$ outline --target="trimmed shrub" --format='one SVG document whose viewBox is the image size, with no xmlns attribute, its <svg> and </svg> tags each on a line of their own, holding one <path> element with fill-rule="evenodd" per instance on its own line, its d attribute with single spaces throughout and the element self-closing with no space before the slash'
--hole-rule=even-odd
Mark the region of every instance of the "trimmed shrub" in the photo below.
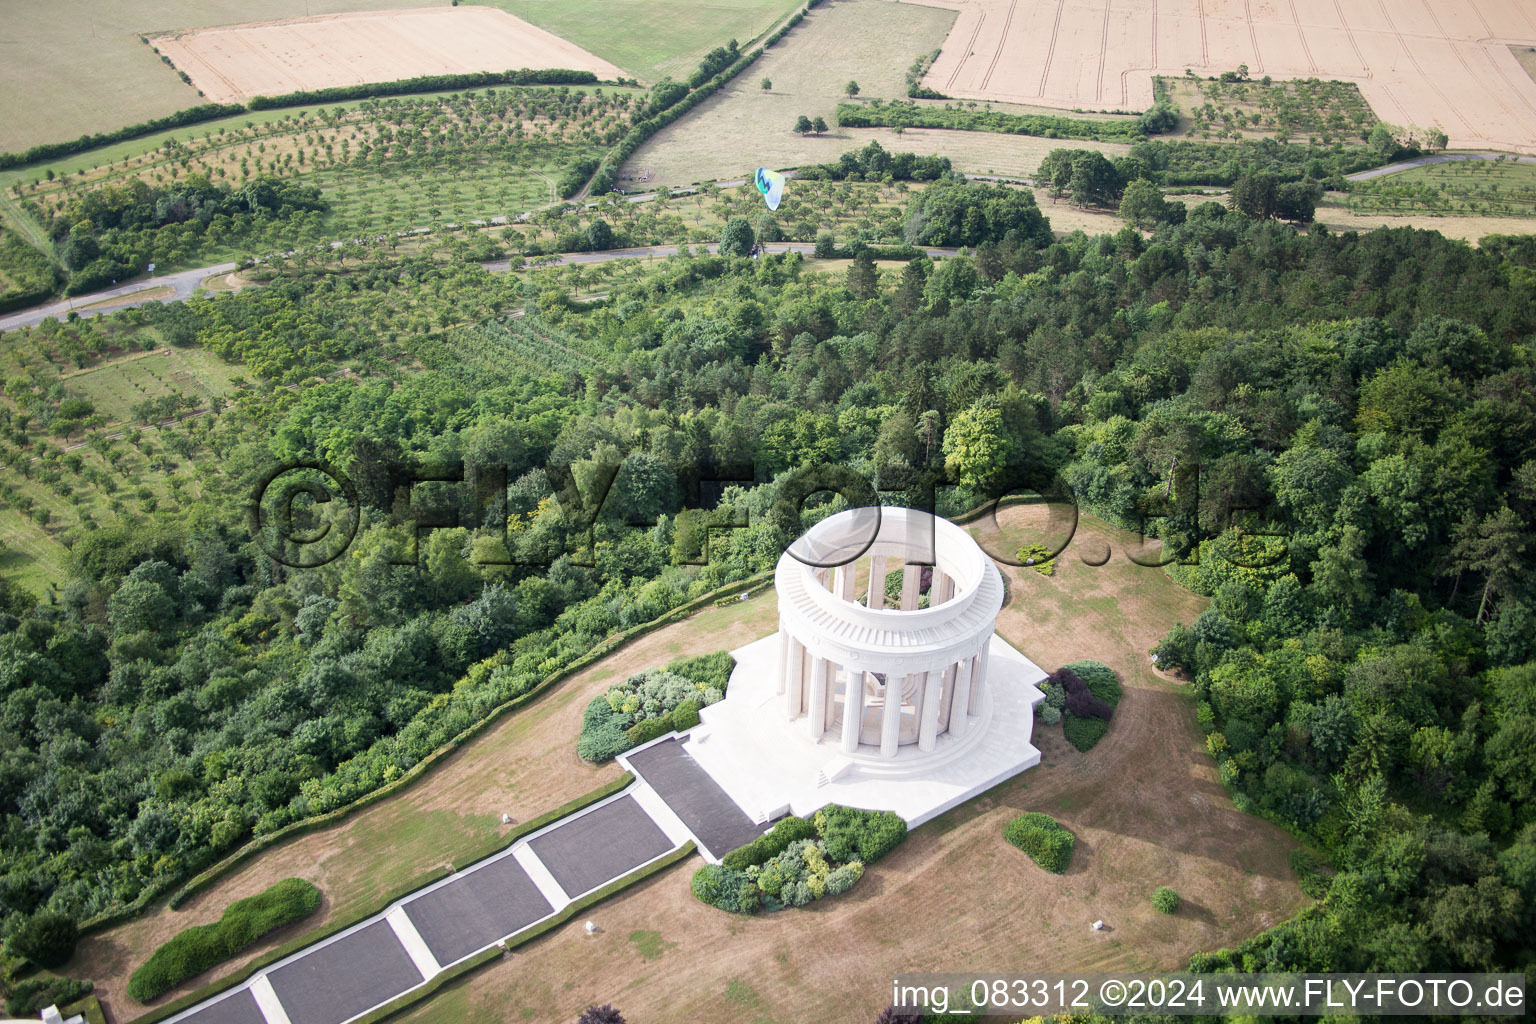
<svg viewBox="0 0 1536 1024">
<path fill-rule="evenodd" d="M 22 957 L 38 967 L 51 969 L 62 966 L 72 957 L 79 935 L 78 927 L 70 916 L 45 909 L 25 920 L 7 940 L 7 948 L 11 954 Z"/>
<path fill-rule="evenodd" d="M 1085 683 L 1092 695 L 1113 708 L 1117 706 L 1123 694 L 1123 690 L 1114 671 L 1102 663 L 1090 660 L 1083 660 L 1066 664 L 1063 668 L 1072 672 Z"/>
<path fill-rule="evenodd" d="M 13 984 L 5 1003 L 7 1014 L 16 1017 L 29 1017 L 37 1015 L 43 1008 L 52 1005 L 64 1006 L 82 998 L 94 990 L 92 982 L 60 977 L 35 977 Z"/>
<path fill-rule="evenodd" d="M 864 871 L 864 865 L 858 861 L 854 861 L 836 868 L 828 874 L 826 881 L 827 895 L 839 895 L 846 891 L 861 878 Z"/>
<path fill-rule="evenodd" d="M 670 717 L 671 728 L 678 732 L 684 732 L 698 725 L 700 721 L 700 707 L 698 702 L 690 700 L 680 704 L 673 711 Z"/>
<path fill-rule="evenodd" d="M 724 866 L 736 869 L 744 869 L 749 866 L 762 864 L 772 859 L 794 842 L 816 837 L 818 833 L 815 824 L 811 819 L 789 816 L 778 821 L 772 830 L 725 855 L 721 860 Z"/>
<path fill-rule="evenodd" d="M 1005 828 L 1004 834 L 1007 841 L 1027 854 L 1042 868 L 1057 874 L 1063 873 L 1069 865 L 1075 842 L 1073 834 L 1047 815 L 1037 812 L 1028 812 L 1011 820 Z"/>
<path fill-rule="evenodd" d="M 1113 716 L 1113 706 L 1095 695 L 1086 682 L 1069 667 L 1064 667 L 1059 669 L 1049 677 L 1048 681 L 1062 687 L 1066 695 L 1066 710 L 1069 714 L 1084 718 L 1095 717 L 1107 721 Z"/>
<path fill-rule="evenodd" d="M 632 744 L 622 724 L 624 718 L 613 711 L 604 696 L 598 696 L 591 701 L 584 713 L 582 733 L 577 745 L 578 755 L 584 760 L 592 762 L 603 762 L 630 748 Z"/>
<path fill-rule="evenodd" d="M 708 904 L 731 913 L 753 913 L 761 904 L 761 896 L 755 880 L 744 871 L 728 868 L 722 865 L 706 865 L 696 871 L 690 884 L 695 897 Z"/>
<path fill-rule="evenodd" d="M 141 1003 L 152 999 L 178 984 L 237 954 L 273 930 L 314 913 L 321 904 L 320 891 L 308 882 L 295 877 L 278 882 L 263 892 L 231 904 L 217 923 L 187 928 L 160 946 L 143 966 L 133 973 L 126 988 L 130 996 Z"/>
<path fill-rule="evenodd" d="M 1162 886 L 1156 889 L 1152 895 L 1151 900 L 1155 908 L 1164 914 L 1173 914 L 1178 908 L 1181 902 L 1179 894 L 1173 888 Z"/>
<path fill-rule="evenodd" d="M 1041 718 L 1044 724 L 1054 726 L 1062 721 L 1063 711 L 1047 702 L 1041 705 L 1040 712 Z"/>
<path fill-rule="evenodd" d="M 630 746 L 638 746 L 648 742 L 672 731 L 672 715 L 659 718 L 647 719 L 631 727 L 625 734 Z M 695 721 L 697 716 L 695 711 Z"/>
<path fill-rule="evenodd" d="M 586 761 L 603 762 L 632 747 L 656 738 L 675 728 L 687 729 L 698 723 L 698 709 L 720 701 L 735 661 L 727 651 L 698 657 L 676 660 L 665 669 L 651 669 L 632 675 L 589 704 L 583 716 L 582 733 L 577 745 L 578 754 Z M 692 712 L 682 710 L 691 704 Z"/>
<path fill-rule="evenodd" d="M 723 650 L 704 655 L 678 659 L 666 665 L 666 671 L 682 676 L 692 681 L 703 690 L 717 689 L 724 693 L 736 661 L 729 651 Z M 734 597 L 727 600 L 733 602 L 738 600 Z"/>
<path fill-rule="evenodd" d="M 869 811 L 830 804 L 817 812 L 813 819 L 818 832 L 825 842 L 828 856 L 834 861 L 845 862 L 857 859 L 867 864 L 874 863 L 905 840 L 907 832 L 906 822 L 898 815 L 889 811 Z"/>
<path fill-rule="evenodd" d="M 1107 731 L 1108 725 L 1103 719 L 1078 717 L 1069 713 L 1063 724 L 1064 735 L 1079 751 L 1085 752 L 1092 748 L 1103 736 Z"/>
</svg>

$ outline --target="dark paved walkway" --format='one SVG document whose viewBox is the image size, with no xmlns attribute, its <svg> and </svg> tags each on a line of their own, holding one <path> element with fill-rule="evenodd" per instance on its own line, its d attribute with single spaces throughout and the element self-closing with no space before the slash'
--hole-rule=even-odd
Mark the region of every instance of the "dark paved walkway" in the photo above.
<svg viewBox="0 0 1536 1024">
<path fill-rule="evenodd" d="M 183 1019 L 183 1024 L 268 1024 L 249 989 L 240 989 L 230 996 L 207 1005 L 190 1016 Z"/>
<path fill-rule="evenodd" d="M 529 842 L 529 846 L 566 893 L 573 898 L 598 887 L 671 850 L 674 844 L 632 797 L 625 797 L 582 815 Z"/>
<path fill-rule="evenodd" d="M 552 913 L 554 909 L 540 892 L 520 863 L 509 854 L 404 904 L 407 914 L 439 964 L 446 966 L 503 938 Z"/>
<path fill-rule="evenodd" d="M 270 982 L 293 1024 L 340 1024 L 420 983 L 424 980 L 387 921 L 379 920 L 333 943 L 318 946 L 304 956 L 267 973 Z"/>
<path fill-rule="evenodd" d="M 629 765 L 669 806 L 699 841 L 717 860 L 733 849 L 751 841 L 768 829 L 769 824 L 756 824 L 684 749 L 678 739 L 669 739 L 637 752 L 623 756 Z"/>
</svg>

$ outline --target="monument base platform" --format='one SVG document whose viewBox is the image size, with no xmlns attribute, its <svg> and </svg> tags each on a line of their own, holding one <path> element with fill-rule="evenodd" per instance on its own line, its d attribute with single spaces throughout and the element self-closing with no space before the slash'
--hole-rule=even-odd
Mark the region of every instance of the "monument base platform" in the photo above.
<svg viewBox="0 0 1536 1024">
<path fill-rule="evenodd" d="M 806 719 L 789 720 L 778 690 L 780 637 L 776 633 L 732 652 L 736 661 L 725 699 L 704 709 L 684 748 L 745 812 L 759 823 L 791 813 L 806 817 L 830 802 L 863 809 L 895 811 L 913 828 L 1039 763 L 1041 754 L 1030 742 L 1035 707 L 1045 699 L 1037 685 L 1048 675 L 998 635 L 991 636 L 989 673 L 978 714 L 971 715 L 963 736 L 940 735 L 933 751 L 921 752 L 915 744 L 903 745 L 895 758 L 881 758 L 873 748 L 845 755 L 836 733 L 830 730 L 818 741 L 810 737 Z"/>
</svg>

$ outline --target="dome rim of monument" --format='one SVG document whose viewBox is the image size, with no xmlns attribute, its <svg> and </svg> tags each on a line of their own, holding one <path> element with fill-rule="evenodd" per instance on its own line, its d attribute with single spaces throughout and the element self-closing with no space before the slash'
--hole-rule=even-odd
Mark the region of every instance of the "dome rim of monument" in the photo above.
<svg viewBox="0 0 1536 1024">
<path fill-rule="evenodd" d="M 942 604 L 923 609 L 871 608 L 833 593 L 815 574 L 819 567 L 802 561 L 786 549 L 775 569 L 775 584 L 781 596 L 781 615 L 785 597 L 799 591 L 821 610 L 843 622 L 885 632 L 907 635 L 923 630 L 959 624 L 955 621 L 978 614 L 991 623 L 1007 600 L 1001 575 L 991 558 L 963 528 L 942 517 L 904 506 L 882 506 L 880 533 L 851 562 L 868 555 L 875 547 L 898 544 L 901 540 L 885 538 L 887 524 L 898 527 L 925 516 L 934 522 L 934 565 L 954 578 L 957 592 Z M 851 524 L 862 508 L 844 510 L 818 522 L 803 533 L 802 538 L 831 534 Z M 891 645 L 875 642 L 875 648 L 887 648 Z M 898 644 L 896 649 L 910 649 L 907 644 Z"/>
</svg>

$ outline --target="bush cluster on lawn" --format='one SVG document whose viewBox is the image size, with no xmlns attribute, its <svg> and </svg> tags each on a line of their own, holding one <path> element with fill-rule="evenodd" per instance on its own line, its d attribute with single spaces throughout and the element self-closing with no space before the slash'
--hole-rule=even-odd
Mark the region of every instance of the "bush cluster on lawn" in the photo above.
<svg viewBox="0 0 1536 1024">
<path fill-rule="evenodd" d="M 598 763 L 674 730 L 683 731 L 698 724 L 700 709 L 722 699 L 735 660 L 725 650 L 706 655 L 675 660 L 663 669 L 650 669 L 631 676 L 605 694 L 593 699 L 584 712 L 582 733 L 577 746 L 579 757 Z"/>
<path fill-rule="evenodd" d="M 91 992 L 94 986 L 91 982 L 61 977 L 35 977 L 13 984 L 5 1001 L 6 1013 L 14 1017 L 33 1017 L 45 1007 L 52 1005 L 65 1006 L 80 999 Z"/>
<path fill-rule="evenodd" d="M 1005 828 L 1004 834 L 1007 841 L 1027 854 L 1042 868 L 1057 874 L 1063 873 L 1069 865 L 1075 842 L 1073 834 L 1047 815 L 1037 812 L 1028 812 L 1011 820 Z"/>
<path fill-rule="evenodd" d="M 906 823 L 891 811 L 878 812 L 828 805 L 810 819 L 791 817 L 781 820 L 772 831 L 726 855 L 720 865 L 706 865 L 694 873 L 692 891 L 699 900 L 732 913 L 752 913 L 761 909 L 774 911 L 845 892 L 862 876 L 865 866 L 890 852 L 906 837 Z"/>
<path fill-rule="evenodd" d="M 236 955 L 273 930 L 314 913 L 320 907 L 321 895 L 315 886 L 300 878 L 283 879 L 261 893 L 230 904 L 218 922 L 187 928 L 157 948 L 146 963 L 132 974 L 127 987 L 130 996 L 142 1003 L 152 999 L 184 980 Z"/>
<path fill-rule="evenodd" d="M 1179 894 L 1169 886 L 1160 886 L 1154 892 L 1151 897 L 1154 907 L 1162 913 L 1171 914 L 1177 911 L 1181 901 Z"/>
<path fill-rule="evenodd" d="M 1084 660 L 1071 663 L 1058 669 L 1040 685 L 1046 699 L 1041 708 L 1041 720 L 1049 726 L 1063 721 L 1064 736 L 1082 752 L 1091 749 L 1106 732 L 1115 707 L 1121 698 L 1123 691 L 1114 671 L 1104 664 L 1094 661 Z"/>
</svg>

